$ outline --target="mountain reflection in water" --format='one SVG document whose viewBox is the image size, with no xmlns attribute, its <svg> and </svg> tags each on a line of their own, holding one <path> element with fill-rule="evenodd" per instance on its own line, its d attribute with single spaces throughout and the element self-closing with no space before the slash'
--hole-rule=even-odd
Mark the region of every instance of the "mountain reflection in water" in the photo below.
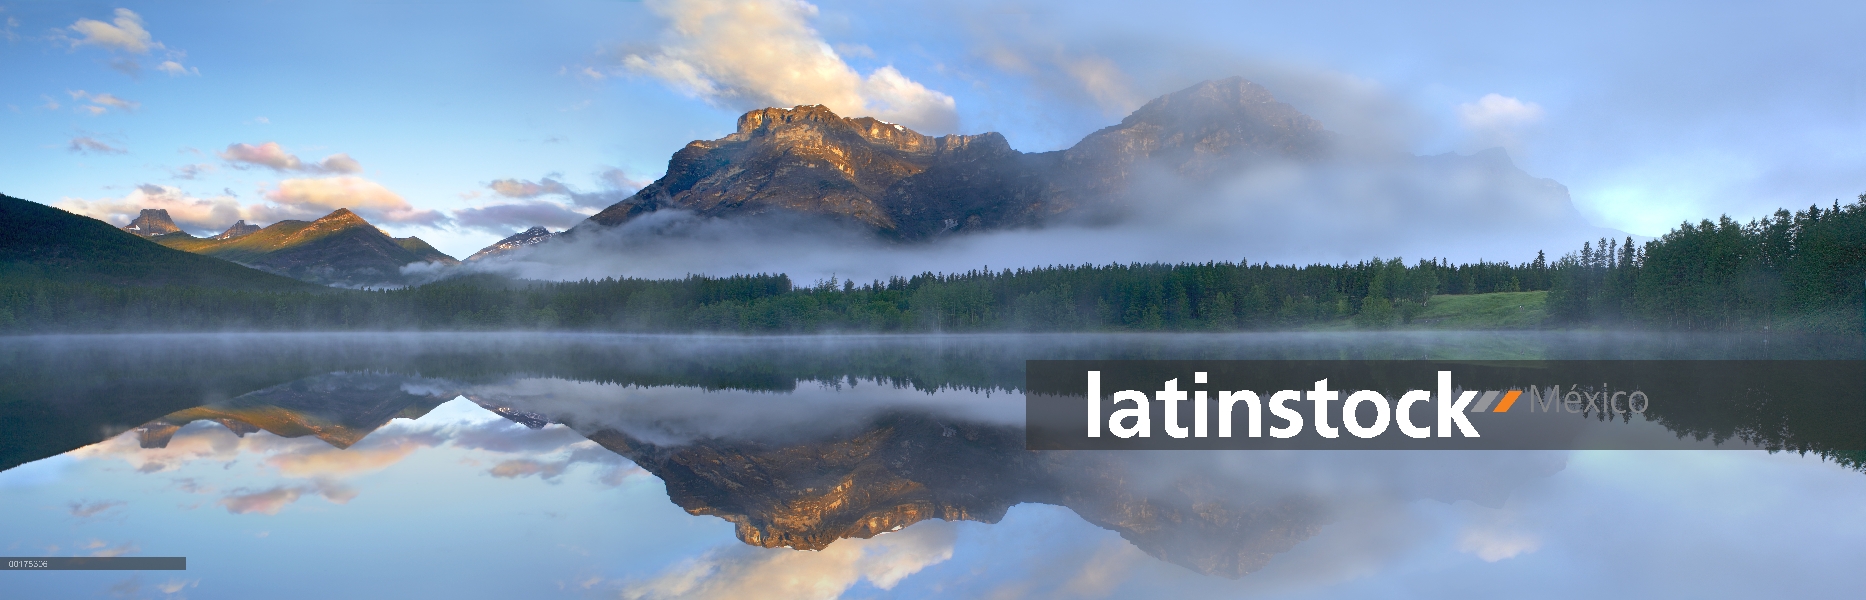
<svg viewBox="0 0 1866 600">
<path fill-rule="evenodd" d="M 714 516 L 733 523 L 738 540 L 754 546 L 820 550 L 847 538 L 870 538 L 928 520 L 998 522 L 1016 504 L 1060 505 L 1155 557 L 1206 575 L 1240 578 L 1355 512 L 1420 499 L 1500 506 L 1520 485 L 1562 470 L 1566 452 L 1117 452 L 1024 450 L 1021 397 L 1023 360 L 1038 358 L 1375 358 L 1502 359 L 1539 358 L 1858 358 L 1858 344 L 1703 335 L 1567 334 L 1397 334 L 1123 335 L 735 338 L 521 334 L 133 336 L 15 339 L 0 345 L 0 368 L 9 384 L 0 403 L 0 469 L 71 451 L 131 431 L 141 449 L 164 449 L 182 428 L 201 421 L 216 422 L 240 437 L 261 430 L 283 438 L 313 437 L 337 449 L 352 448 L 396 419 L 415 419 L 460 396 L 541 436 L 566 428 L 664 481 L 669 499 L 690 514 Z M 1859 456 L 1799 433 L 1744 422 L 1745 414 L 1725 413 L 1667 420 L 1677 433 L 1813 451 L 1853 466 Z"/>
</svg>

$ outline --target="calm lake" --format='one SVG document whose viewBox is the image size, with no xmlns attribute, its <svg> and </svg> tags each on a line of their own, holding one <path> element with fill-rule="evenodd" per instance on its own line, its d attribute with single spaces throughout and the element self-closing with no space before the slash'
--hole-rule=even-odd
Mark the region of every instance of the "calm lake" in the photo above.
<svg viewBox="0 0 1866 600">
<path fill-rule="evenodd" d="M 1718 333 L 1337 333 L 735 337 L 537 333 L 136 335 L 0 338 L 0 543 L 8 556 L 183 556 L 187 571 L 0 572 L 0 597 L 267 598 L 589 597 L 612 598 L 1060 597 L 1296 598 L 1855 597 L 1866 587 L 1866 478 L 1856 437 L 1866 397 L 1834 398 L 1853 415 L 1808 417 L 1794 401 L 1741 410 L 1674 411 L 1604 426 L 1697 449 L 1620 451 L 1025 451 L 1024 361 L 1029 359 L 1648 359 L 1861 360 L 1860 341 Z"/>
</svg>

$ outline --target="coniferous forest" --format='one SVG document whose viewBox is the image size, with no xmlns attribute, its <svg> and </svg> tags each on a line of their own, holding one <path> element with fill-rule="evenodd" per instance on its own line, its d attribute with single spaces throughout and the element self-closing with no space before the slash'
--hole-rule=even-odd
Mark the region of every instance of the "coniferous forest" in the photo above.
<svg viewBox="0 0 1866 600">
<path fill-rule="evenodd" d="M 1381 328 L 1410 324 L 1436 297 L 1546 290 L 1547 328 L 1599 326 L 1694 330 L 1773 328 L 1850 333 L 1861 328 L 1862 283 L 1866 281 L 1866 194 L 1857 203 L 1774 214 L 1745 224 L 1726 218 L 1681 226 L 1645 244 L 1602 238 L 1552 260 L 1543 254 L 1519 263 L 1452 264 L 1441 260 L 1374 259 L 1351 264 L 1295 266 L 1241 263 L 1090 265 L 919 275 L 867 282 L 832 280 L 800 284 L 783 275 L 692 276 L 674 280 L 610 279 L 567 282 L 519 281 L 476 275 L 394 290 L 292 289 L 232 289 L 179 285 L 140 286 L 39 276 L 16 270 L 0 280 L 0 331 L 15 333 L 77 331 L 543 329 L 661 332 L 933 332 L 1114 330 L 1165 331 L 1294 329 L 1322 326 Z"/>
</svg>

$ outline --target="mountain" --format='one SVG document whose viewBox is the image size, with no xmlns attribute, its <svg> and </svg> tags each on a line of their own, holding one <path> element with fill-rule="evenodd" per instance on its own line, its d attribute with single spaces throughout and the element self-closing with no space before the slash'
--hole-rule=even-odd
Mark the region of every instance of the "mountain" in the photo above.
<svg viewBox="0 0 1866 600">
<path fill-rule="evenodd" d="M 1240 499 L 1209 480 L 1152 481 L 1145 453 L 1033 452 L 1025 450 L 1021 428 L 936 420 L 922 414 L 896 413 L 857 431 L 782 444 L 710 439 L 677 446 L 656 445 L 607 428 L 584 432 L 585 437 L 623 456 L 664 481 L 670 500 L 691 514 L 716 516 L 732 523 L 741 542 L 762 547 L 820 550 L 841 539 L 874 537 L 928 519 L 999 522 L 1013 505 L 1028 502 L 1066 506 L 1090 523 L 1116 532 L 1146 553 L 1204 574 L 1236 578 L 1262 568 L 1271 558 L 1319 532 L 1327 515 L 1299 497 Z"/>
<path fill-rule="evenodd" d="M 421 395 L 405 391 L 408 377 L 379 373 L 337 372 L 305 378 L 244 394 L 234 398 L 171 413 L 136 428 L 143 448 L 164 448 L 177 430 L 190 423 L 201 420 L 216 421 L 241 436 L 261 430 L 286 438 L 313 436 L 339 449 L 350 447 L 394 419 L 417 419 L 454 397 L 444 393 Z"/>
<path fill-rule="evenodd" d="M 400 269 L 406 265 L 419 262 L 459 263 L 418 238 L 392 238 L 348 209 L 339 209 L 315 221 L 285 220 L 241 236 L 230 238 L 196 238 L 181 232 L 154 237 L 157 242 L 171 248 L 218 258 L 306 281 L 328 285 L 361 286 L 397 285 L 405 282 Z"/>
<path fill-rule="evenodd" d="M 1316 160 L 1328 156 L 1334 138 L 1319 123 L 1273 97 L 1265 88 L 1239 78 L 1205 82 L 1149 102 L 1118 124 L 1093 133 L 1066 151 L 1019 153 L 998 133 L 933 137 L 871 118 L 843 118 L 821 106 L 760 109 L 741 115 L 735 133 L 717 140 L 692 142 L 672 157 L 666 175 L 629 198 L 598 212 L 576 230 L 619 225 L 641 215 L 663 209 L 688 210 L 703 216 L 753 215 L 781 211 L 827 216 L 866 224 L 882 234 L 901 239 L 921 239 L 951 231 L 1036 225 L 1058 214 L 1116 208 L 1144 168 L 1157 167 L 1185 178 L 1207 180 L 1262 160 Z"/>
<path fill-rule="evenodd" d="M 528 230 L 514 234 L 476 252 L 464 260 L 470 262 L 508 253 L 523 247 L 530 246 L 550 240 L 556 235 L 543 227 L 534 226 Z"/>
<path fill-rule="evenodd" d="M 0 195 L 0 281 L 10 282 L 45 281 L 100 284 L 116 286 L 192 286 L 260 290 L 289 290 L 316 289 L 308 284 L 217 259 L 173 250 L 98 220 L 21 199 Z M 137 219 L 146 225 L 169 222 L 165 210 L 146 211 Z"/>
<path fill-rule="evenodd" d="M 173 221 L 165 209 L 142 209 L 138 217 L 122 230 L 146 237 L 180 232 L 181 230 Z"/>
<path fill-rule="evenodd" d="M 1517 260 L 1598 237 L 1623 238 L 1627 233 L 1594 226 L 1577 210 L 1565 186 L 1521 171 L 1500 148 L 1467 155 L 1416 156 L 1381 142 L 1342 137 L 1251 81 L 1234 78 L 1205 82 L 1153 99 L 1111 126 L 1092 132 L 1066 150 L 1020 153 L 997 133 L 933 137 L 870 118 L 844 118 L 821 106 L 759 109 L 740 116 L 735 132 L 720 139 L 695 141 L 673 154 L 665 176 L 565 232 L 572 238 L 619 226 L 656 211 L 669 210 L 786 228 L 766 215 L 789 213 L 844 222 L 894 241 L 928 240 L 965 232 L 1070 225 L 1134 224 L 1141 236 L 1190 225 L 1220 227 L 1229 234 L 1223 252 L 1292 261 L 1341 260 L 1369 255 L 1507 257 Z M 1469 231 L 1524 230 L 1521 234 L 1479 240 L 1462 234 Z M 1309 235 L 1322 230 L 1347 243 L 1331 244 Z"/>
<path fill-rule="evenodd" d="M 247 224 L 244 220 L 239 220 L 222 233 L 212 237 L 211 239 L 218 240 L 230 240 L 254 233 L 261 229 L 260 226 Z"/>
<path fill-rule="evenodd" d="M 410 236 L 401 238 L 393 238 L 397 245 L 415 255 L 420 261 L 450 265 L 457 265 L 460 261 L 435 248 L 418 237 Z"/>
</svg>

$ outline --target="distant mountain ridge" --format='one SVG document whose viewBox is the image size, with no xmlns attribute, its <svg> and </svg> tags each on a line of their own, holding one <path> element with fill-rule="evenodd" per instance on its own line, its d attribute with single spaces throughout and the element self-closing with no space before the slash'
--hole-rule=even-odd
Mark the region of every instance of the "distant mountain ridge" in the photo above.
<svg viewBox="0 0 1866 600">
<path fill-rule="evenodd" d="M 529 246 L 547 241 L 556 235 L 543 227 L 535 226 L 507 237 L 474 253 L 466 258 L 464 262 L 472 262 L 507 253 Z"/>
<path fill-rule="evenodd" d="M 220 240 L 230 240 L 257 232 L 261 229 L 259 226 L 247 224 L 244 220 L 239 220 L 222 233 L 212 237 L 211 239 Z"/>
<path fill-rule="evenodd" d="M 0 277 L 11 284 L 38 280 L 68 283 L 89 283 L 119 286 L 190 286 L 277 291 L 315 289 L 313 285 L 209 257 L 173 250 L 101 221 L 26 200 L 0 195 L 0 254 Z M 159 220 L 167 220 L 166 212 L 161 212 Z"/>
<path fill-rule="evenodd" d="M 435 262 L 452 265 L 460 262 L 416 237 L 392 238 L 350 210 L 340 208 L 314 221 L 286 220 L 240 235 L 233 235 L 239 224 L 226 233 L 210 238 L 198 238 L 180 231 L 151 238 L 167 247 L 218 258 L 306 281 L 328 285 L 361 286 L 399 285 L 405 282 L 400 268 L 412 263 Z"/>
</svg>

